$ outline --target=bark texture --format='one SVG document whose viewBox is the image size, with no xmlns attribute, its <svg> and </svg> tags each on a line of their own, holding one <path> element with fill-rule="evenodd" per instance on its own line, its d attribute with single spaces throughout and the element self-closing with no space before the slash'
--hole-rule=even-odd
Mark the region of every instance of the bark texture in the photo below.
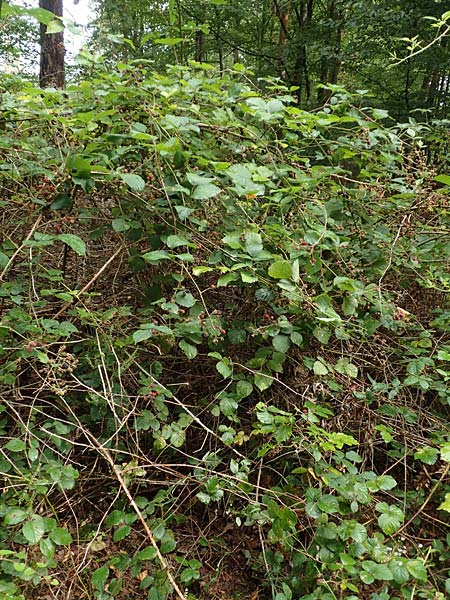
<svg viewBox="0 0 450 600">
<path fill-rule="evenodd" d="M 40 58 L 40 66 L 39 83 L 42 88 L 50 87 L 63 88 L 65 83 L 65 71 L 64 60 L 65 52 L 63 32 L 52 34 L 46 34 L 46 25 L 40 24 L 40 43 L 41 47 Z M 57 16 L 63 16 L 63 0 L 39 0 L 39 6 L 53 13 Z"/>
</svg>

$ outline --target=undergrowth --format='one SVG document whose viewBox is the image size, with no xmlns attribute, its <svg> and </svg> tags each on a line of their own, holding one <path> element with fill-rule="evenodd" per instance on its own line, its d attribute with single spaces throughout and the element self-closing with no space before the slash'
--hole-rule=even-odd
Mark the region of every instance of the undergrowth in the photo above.
<svg viewBox="0 0 450 600">
<path fill-rule="evenodd" d="M 435 172 L 426 158 L 438 130 L 415 123 L 395 124 L 384 111 L 370 108 L 370 98 L 333 87 L 330 101 L 317 112 L 300 111 L 287 89 L 269 80 L 262 96 L 239 69 L 219 79 L 207 64 L 173 69 L 166 75 L 155 75 L 138 65 L 119 65 L 114 74 L 102 73 L 63 92 L 3 81 L 1 130 L 0 357 L 1 408 L 0 599 L 42 598 L 225 598 L 333 600 L 443 599 L 450 593 L 448 513 L 450 509 L 449 366 L 449 174 Z"/>
</svg>

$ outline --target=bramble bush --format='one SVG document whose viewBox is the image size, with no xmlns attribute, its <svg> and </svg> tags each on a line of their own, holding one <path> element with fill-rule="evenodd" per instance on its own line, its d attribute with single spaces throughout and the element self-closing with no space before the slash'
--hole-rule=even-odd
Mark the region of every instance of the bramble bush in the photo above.
<svg viewBox="0 0 450 600">
<path fill-rule="evenodd" d="M 239 65 L 220 79 L 209 64 L 193 64 L 158 75 L 137 64 L 120 64 L 109 74 L 83 54 L 92 78 L 62 92 L 3 81 L 0 182 L 2 187 L 0 366 L 1 402 L 0 599 L 17 600 L 63 588 L 99 600 L 126 597 L 216 597 L 227 576 L 230 598 L 251 590 L 273 600 L 442 599 L 450 592 L 449 543 L 445 520 L 450 508 L 449 382 L 450 378 L 448 198 L 450 175 L 433 171 L 425 156 L 436 147 L 437 129 L 414 122 L 394 123 L 384 110 L 370 108 L 370 97 L 332 86 L 329 103 L 313 113 L 298 109 L 290 90 L 273 80 L 263 81 L 264 94 L 251 83 L 251 74 Z"/>
</svg>

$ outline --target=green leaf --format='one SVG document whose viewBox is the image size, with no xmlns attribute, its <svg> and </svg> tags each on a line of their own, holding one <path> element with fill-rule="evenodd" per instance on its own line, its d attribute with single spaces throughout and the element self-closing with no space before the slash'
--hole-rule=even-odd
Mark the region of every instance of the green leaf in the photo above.
<svg viewBox="0 0 450 600">
<path fill-rule="evenodd" d="M 228 246 L 233 249 L 240 249 L 241 247 L 240 235 L 241 234 L 238 233 L 234 234 L 230 234 L 226 235 L 222 238 L 222 242 Z"/>
<path fill-rule="evenodd" d="M 263 247 L 262 239 L 259 233 L 249 232 L 245 234 L 245 249 L 248 254 L 253 257 L 257 257 L 262 251 Z"/>
<path fill-rule="evenodd" d="M 392 572 L 395 582 L 399 584 L 404 584 L 409 580 L 410 576 L 406 567 L 404 563 L 399 560 L 393 560 L 389 562 L 389 566 Z"/>
<path fill-rule="evenodd" d="M 445 185 L 450 186 L 450 175 L 448 175 L 442 174 L 444 175 L 439 175 L 434 178 L 434 182 L 435 181 L 439 183 L 443 183 Z"/>
<path fill-rule="evenodd" d="M 48 23 L 46 30 L 46 34 L 50 35 L 51 34 L 55 34 L 64 31 L 64 26 L 63 22 L 59 19 L 54 19 Z"/>
<path fill-rule="evenodd" d="M 440 504 L 438 508 L 439 510 L 443 510 L 449 513 L 450 513 L 450 492 L 445 495 L 444 501 Z"/>
<path fill-rule="evenodd" d="M 438 458 L 439 454 L 439 450 L 435 448 L 429 446 L 425 446 L 415 451 L 414 458 L 426 464 L 431 465 L 435 464 Z"/>
<path fill-rule="evenodd" d="M 222 360 L 217 363 L 216 366 L 217 371 L 224 377 L 222 378 L 227 378 L 231 376 L 232 371 L 231 367 L 225 362 Z"/>
<path fill-rule="evenodd" d="M 321 361 L 320 360 L 316 360 L 313 364 L 313 370 L 314 374 L 322 376 L 326 375 L 330 372 L 329 371 L 326 365 Z"/>
<path fill-rule="evenodd" d="M 303 337 L 299 332 L 293 331 L 290 336 L 291 338 L 292 343 L 293 343 L 298 346 L 301 346 L 303 343 Z"/>
<path fill-rule="evenodd" d="M 73 540 L 71 534 L 65 528 L 57 527 L 50 532 L 49 537 L 56 545 L 62 545 L 66 546 L 71 544 Z"/>
<path fill-rule="evenodd" d="M 51 203 L 50 208 L 52 210 L 57 210 L 68 209 L 72 208 L 73 202 L 72 198 L 66 194 L 62 194 L 58 197 Z"/>
<path fill-rule="evenodd" d="M 192 194 L 192 198 L 199 200 L 204 200 L 212 198 L 216 196 L 222 192 L 221 188 L 211 183 L 203 183 L 203 184 L 196 186 Z"/>
<path fill-rule="evenodd" d="M 280 352 L 284 354 L 287 353 L 290 347 L 291 341 L 289 336 L 280 334 L 276 334 L 272 339 L 272 345 L 277 352 Z"/>
<path fill-rule="evenodd" d="M 85 256 L 86 252 L 86 245 L 84 241 L 79 237 L 75 235 L 71 234 L 61 234 L 57 236 L 57 239 L 65 243 L 80 256 Z"/>
<path fill-rule="evenodd" d="M 142 257 L 145 261 L 152 263 L 157 263 L 161 261 L 162 260 L 169 260 L 173 257 L 165 251 L 161 250 L 156 250 L 144 254 Z"/>
<path fill-rule="evenodd" d="M 249 381 L 241 380 L 237 382 L 236 387 L 236 394 L 239 400 L 240 400 L 250 395 L 253 391 L 253 386 Z"/>
<path fill-rule="evenodd" d="M 118 173 L 123 182 L 132 190 L 136 192 L 142 192 L 145 188 L 145 183 L 144 179 L 140 176 L 135 174 L 125 173 Z"/>
<path fill-rule="evenodd" d="M 355 313 L 358 306 L 358 299 L 354 296 L 349 295 L 344 298 L 342 305 L 342 310 L 344 315 L 346 316 L 350 316 L 354 314 Z"/>
<path fill-rule="evenodd" d="M 15 508 L 6 513 L 3 521 L 4 525 L 8 526 L 17 524 L 22 522 L 29 517 L 28 513 L 24 510 L 17 508 Z"/>
<path fill-rule="evenodd" d="M 126 231 L 131 228 L 130 227 L 130 223 L 126 219 L 120 218 L 116 218 L 118 219 L 113 219 L 112 224 L 112 229 L 117 232 L 122 232 Z"/>
<path fill-rule="evenodd" d="M 360 577 L 361 581 L 367 585 L 369 585 L 373 583 L 375 579 L 373 575 L 367 571 L 361 571 L 360 573 Z"/>
<path fill-rule="evenodd" d="M 189 343 L 185 340 L 181 340 L 179 343 L 179 347 L 190 360 L 194 359 L 197 356 L 198 352 L 197 347 Z"/>
<path fill-rule="evenodd" d="M 25 450 L 26 448 L 26 444 L 22 439 L 18 438 L 13 438 L 4 446 L 5 448 L 6 449 L 12 452 L 21 452 Z"/>
<path fill-rule="evenodd" d="M 400 527 L 404 519 L 404 515 L 402 510 L 398 507 L 394 505 L 389 505 L 385 502 L 381 502 L 376 505 L 376 510 L 381 513 L 378 519 L 378 523 L 383 532 L 387 535 L 391 535 L 397 531 Z"/>
<path fill-rule="evenodd" d="M 384 564 L 379 564 L 373 561 L 367 560 L 369 561 L 363 561 L 362 564 L 363 569 L 372 575 L 375 579 L 379 580 L 388 581 L 392 580 L 394 577 L 392 572 L 388 566 Z"/>
<path fill-rule="evenodd" d="M 266 375 L 262 373 L 258 373 L 254 375 L 254 382 L 257 388 L 261 391 L 263 391 L 269 388 L 272 384 L 274 380 L 274 378 L 269 375 Z"/>
<path fill-rule="evenodd" d="M 286 260 L 280 260 L 276 261 L 269 266 L 268 273 L 269 276 L 275 279 L 290 279 L 292 275 L 292 266 L 290 262 Z"/>
<path fill-rule="evenodd" d="M 219 403 L 220 410 L 223 415 L 227 417 L 234 415 L 238 407 L 238 404 L 231 396 L 224 394 Z"/>
<path fill-rule="evenodd" d="M 182 246 L 192 246 L 191 242 L 190 242 L 185 238 L 181 236 L 177 235 L 171 235 L 167 237 L 166 244 L 170 249 L 173 249 Z"/>
<path fill-rule="evenodd" d="M 103 590 L 107 579 L 109 575 L 109 569 L 107 566 L 105 566 L 98 568 L 92 573 L 91 582 L 94 588 L 99 590 Z"/>
<path fill-rule="evenodd" d="M 133 339 L 136 344 L 146 340 L 150 339 L 154 334 L 151 329 L 145 329 L 140 330 L 137 330 L 137 331 L 133 333 Z"/>
<path fill-rule="evenodd" d="M 91 166 L 90 162 L 79 155 L 73 155 L 69 156 L 66 162 L 66 167 L 72 176 L 78 178 L 86 178 L 90 176 L 91 172 Z"/>
<path fill-rule="evenodd" d="M 238 274 L 234 272 L 230 272 L 220 277 L 217 281 L 217 287 L 225 287 L 230 283 L 237 280 L 238 278 Z"/>
<path fill-rule="evenodd" d="M 157 549 L 152 546 L 147 546 L 149 547 L 145 548 L 137 553 L 136 558 L 139 560 L 153 560 L 157 555 Z"/>
<path fill-rule="evenodd" d="M 131 527 L 128 525 L 123 525 L 119 527 L 118 527 L 114 533 L 113 537 L 113 541 L 116 542 L 122 540 L 128 536 L 131 532 Z"/>
<path fill-rule="evenodd" d="M 45 558 L 51 558 L 54 556 L 55 552 L 55 546 L 53 542 L 48 538 L 44 538 L 40 540 L 39 545 L 40 550 L 42 554 Z"/>
<path fill-rule="evenodd" d="M 425 582 L 427 579 L 427 571 L 425 566 L 422 560 L 418 559 L 408 560 L 406 563 L 406 567 L 411 576 L 421 581 Z"/>
<path fill-rule="evenodd" d="M 170 46 L 175 45 L 184 41 L 184 38 L 181 38 L 177 37 L 179 38 L 156 38 L 151 41 L 155 44 L 165 45 Z"/>
<path fill-rule="evenodd" d="M 440 449 L 441 459 L 446 462 L 450 462 L 450 442 L 446 442 Z"/>
<path fill-rule="evenodd" d="M 317 505 L 319 509 L 323 512 L 328 514 L 340 512 L 339 502 L 336 496 L 328 494 L 323 494 L 318 500 Z"/>
<path fill-rule="evenodd" d="M 331 336 L 331 331 L 327 328 L 329 327 L 322 326 L 318 326 L 313 329 L 313 334 L 316 338 L 321 344 L 326 345 L 328 342 Z"/>
<path fill-rule="evenodd" d="M 22 528 L 22 533 L 27 540 L 31 544 L 37 544 L 44 534 L 46 530 L 45 521 L 41 516 L 34 516 L 31 520 L 26 523 Z"/>
</svg>

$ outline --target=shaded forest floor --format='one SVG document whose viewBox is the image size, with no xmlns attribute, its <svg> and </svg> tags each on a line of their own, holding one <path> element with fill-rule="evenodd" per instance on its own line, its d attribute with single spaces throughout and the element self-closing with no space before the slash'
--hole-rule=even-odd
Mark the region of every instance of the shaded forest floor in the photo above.
<svg viewBox="0 0 450 600">
<path fill-rule="evenodd" d="M 221 81 L 208 73 L 181 69 L 176 76 L 159 76 L 129 69 L 66 92 L 10 89 L 3 99 L 7 125 L 1 136 L 0 345 L 1 424 L 0 599 L 134 598 L 355 600 L 438 599 L 450 592 L 448 515 L 450 511 L 449 368 L 450 350 L 448 177 L 428 165 L 432 144 L 421 132 L 391 121 L 357 97 L 337 94 L 316 114 L 300 111 L 283 87 L 264 97 L 237 73 Z"/>
</svg>

